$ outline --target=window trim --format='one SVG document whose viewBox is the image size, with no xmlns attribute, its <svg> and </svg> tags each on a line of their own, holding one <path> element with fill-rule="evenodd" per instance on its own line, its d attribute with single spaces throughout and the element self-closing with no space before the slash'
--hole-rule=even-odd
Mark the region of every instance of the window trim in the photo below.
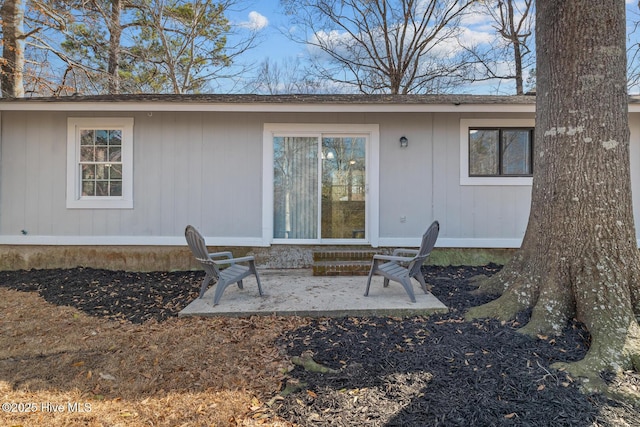
<svg viewBox="0 0 640 427">
<path fill-rule="evenodd" d="M 533 181 L 532 176 L 514 176 L 510 175 L 492 176 L 469 176 L 470 167 L 469 160 L 469 129 L 478 128 L 496 128 L 500 129 L 509 128 L 535 128 L 535 120 L 533 119 L 460 119 L 460 185 L 465 186 L 477 185 L 490 186 L 531 186 Z M 532 157 L 535 152 L 532 151 Z"/>
<path fill-rule="evenodd" d="M 67 179 L 66 208 L 71 209 L 133 209 L 133 128 L 134 118 L 104 117 L 86 118 L 68 117 L 67 122 Z M 80 132 L 84 129 L 117 129 L 122 131 L 122 196 L 110 197 L 82 196 L 81 190 L 80 155 Z"/>
<path fill-rule="evenodd" d="M 471 165 L 469 165 L 469 176 L 474 178 L 479 177 L 531 177 L 533 173 L 525 174 L 506 173 L 502 172 L 504 164 L 504 133 L 511 131 L 527 133 L 529 135 L 530 141 L 533 141 L 534 135 L 534 128 L 530 127 L 506 127 L 503 126 L 499 127 L 491 127 L 487 128 L 483 127 L 470 127 L 469 129 L 468 136 L 471 132 L 471 130 L 480 131 L 498 131 L 498 172 L 494 174 L 470 174 Z M 531 144 L 531 149 L 529 154 L 528 169 L 533 170 L 533 160 L 532 156 L 534 148 Z M 471 156 L 471 144 L 468 144 L 467 148 L 469 152 L 469 156 Z"/>
</svg>

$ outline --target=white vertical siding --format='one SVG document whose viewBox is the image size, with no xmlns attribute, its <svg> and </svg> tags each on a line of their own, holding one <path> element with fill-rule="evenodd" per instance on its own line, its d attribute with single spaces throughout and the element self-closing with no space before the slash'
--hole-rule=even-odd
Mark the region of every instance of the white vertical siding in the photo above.
<svg viewBox="0 0 640 427">
<path fill-rule="evenodd" d="M 630 167 L 632 187 L 632 193 L 634 216 L 635 222 L 636 238 L 640 241 L 640 113 L 631 113 L 629 116 L 630 138 Z"/>
<path fill-rule="evenodd" d="M 4 234 L 21 234 L 21 230 L 26 230 L 29 234 L 48 235 L 58 232 L 67 225 L 60 220 L 59 209 L 65 204 L 65 163 L 66 137 L 62 133 L 60 138 L 51 138 L 57 130 L 66 132 L 66 124 L 62 123 L 58 124 L 52 116 L 41 117 L 34 114 L 22 115 L 5 112 L 3 131 L 3 159 L 0 196 L 2 212 L 0 223 Z M 65 121 L 64 117 L 60 117 L 61 121 Z"/>
<path fill-rule="evenodd" d="M 180 149 L 185 152 L 184 163 L 178 168 L 184 176 L 183 178 L 182 200 L 178 201 L 181 205 L 178 217 L 179 222 L 177 226 L 191 224 L 201 227 L 204 222 L 205 216 L 203 210 L 204 200 L 207 194 L 204 190 L 207 186 L 206 165 L 210 160 L 205 160 L 204 149 L 204 138 L 205 132 L 203 114 L 195 114 L 188 115 L 186 128 L 184 132 L 182 144 Z"/>
<path fill-rule="evenodd" d="M 380 121 L 380 237 L 382 243 L 387 242 L 393 245 L 393 240 L 414 239 L 422 234 L 428 225 L 434 220 L 432 210 L 433 192 L 433 126 L 431 114 L 410 113 L 412 114 L 382 115 L 374 117 Z M 399 140 L 404 135 L 408 140 L 408 147 L 401 149 Z M 401 217 L 407 218 L 405 222 L 401 222 Z"/>
<path fill-rule="evenodd" d="M 26 135 L 26 124 L 24 120 L 17 121 L 17 115 L 5 112 L 3 116 L 2 145 L 2 163 L 0 185 L 2 185 L 0 192 L 0 208 L 3 212 L 0 216 L 0 227 L 2 227 L 2 234 L 19 234 L 24 225 L 26 182 L 26 146 L 24 142 Z M 11 126 L 6 125 L 11 122 Z"/>
<path fill-rule="evenodd" d="M 442 233 L 438 243 L 443 246 L 474 246 L 497 247 L 508 245 L 518 245 L 524 234 L 529 215 L 531 186 L 496 186 L 460 185 L 460 119 L 465 118 L 493 118 L 489 115 L 465 115 L 440 113 L 434 115 L 434 216 L 442 222 Z M 513 115 L 501 114 L 501 118 L 531 118 L 531 115 Z"/>
<path fill-rule="evenodd" d="M 182 244 L 185 224 L 198 226 L 211 244 L 260 244 L 262 240 L 262 139 L 264 123 L 370 123 L 379 125 L 380 190 L 379 233 L 381 245 L 417 244 L 420 235 L 432 220 L 438 219 L 443 225 L 438 245 L 499 247 L 517 245 L 524 235 L 530 208 L 531 186 L 460 185 L 460 119 L 497 117 L 488 114 L 426 113 L 298 113 L 138 112 L 129 114 L 121 112 L 107 114 L 134 118 L 134 209 L 66 209 L 66 117 L 87 115 L 80 112 L 18 112 L 4 111 L 2 117 L 0 184 L 0 241 L 56 242 L 55 238 L 73 237 L 90 244 L 98 236 L 112 237 L 115 244 Z M 640 182 L 640 114 L 630 114 L 632 183 L 635 190 Z M 640 191 L 634 191 L 634 215 L 640 219 Z M 502 114 L 500 118 L 532 118 L 533 114 Z M 399 148 L 400 136 L 408 137 L 409 148 Z M 20 233 L 23 229 L 28 231 L 27 238 Z"/>
<path fill-rule="evenodd" d="M 259 238 L 261 231 L 261 120 L 248 120 L 243 114 L 154 112 L 130 114 L 134 119 L 134 209 L 65 209 L 66 171 L 66 116 L 83 116 L 80 112 L 63 113 L 33 112 L 4 112 L 3 149 L 0 189 L 0 236 L 18 236 L 16 241 L 20 243 L 21 230 L 26 230 L 30 240 L 35 236 L 87 236 L 83 242 L 91 243 L 91 236 L 130 236 L 134 242 L 136 236 L 165 236 L 179 242 L 187 223 L 197 224 L 207 236 Z"/>
</svg>

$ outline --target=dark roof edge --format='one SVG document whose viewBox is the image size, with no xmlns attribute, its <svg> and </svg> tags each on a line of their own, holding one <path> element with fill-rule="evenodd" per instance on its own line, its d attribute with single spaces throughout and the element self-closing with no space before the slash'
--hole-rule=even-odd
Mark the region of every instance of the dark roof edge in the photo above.
<svg viewBox="0 0 640 427">
<path fill-rule="evenodd" d="M 535 104 L 535 96 L 529 95 L 468 95 L 464 94 L 426 95 L 406 95 L 328 94 L 318 95 L 298 94 L 276 95 L 232 94 L 121 94 L 119 95 L 79 95 L 59 97 L 0 98 L 0 103 L 24 102 L 29 103 L 78 103 L 139 102 L 162 103 L 160 102 L 190 103 L 237 104 L 379 104 L 452 104 L 456 105 L 469 104 Z"/>
</svg>

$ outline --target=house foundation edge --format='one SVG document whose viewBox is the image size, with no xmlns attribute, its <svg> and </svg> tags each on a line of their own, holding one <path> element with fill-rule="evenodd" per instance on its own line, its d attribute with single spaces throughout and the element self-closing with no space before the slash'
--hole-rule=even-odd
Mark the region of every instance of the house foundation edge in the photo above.
<svg viewBox="0 0 640 427">
<path fill-rule="evenodd" d="M 142 272 L 147 271 L 180 271 L 197 270 L 201 268 L 186 246 L 81 246 L 1 245 L 0 250 L 0 271 L 86 267 L 91 268 Z M 317 250 L 337 250 L 342 251 L 367 249 L 371 251 L 371 246 L 341 246 L 335 247 L 304 245 L 276 245 L 268 247 L 209 247 L 211 252 L 231 250 L 236 257 L 251 255 L 255 257 L 258 267 L 265 269 L 292 269 L 311 268 L 313 264 L 313 252 Z M 492 263 L 503 265 L 512 257 L 515 249 L 477 248 L 435 248 L 426 264 L 442 266 L 457 265 L 477 266 Z M 377 253 L 391 253 L 394 248 L 375 248 Z"/>
</svg>

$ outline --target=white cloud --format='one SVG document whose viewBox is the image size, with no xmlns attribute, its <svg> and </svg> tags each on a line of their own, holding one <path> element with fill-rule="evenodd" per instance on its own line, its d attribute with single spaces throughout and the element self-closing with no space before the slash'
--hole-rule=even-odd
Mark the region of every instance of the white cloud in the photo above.
<svg viewBox="0 0 640 427">
<path fill-rule="evenodd" d="M 263 29 L 269 25 L 268 18 L 256 11 L 251 11 L 248 15 L 248 21 L 240 23 L 240 26 L 254 31 L 258 31 Z"/>
<path fill-rule="evenodd" d="M 492 23 L 490 18 L 486 15 L 482 9 L 477 9 L 476 13 L 472 13 L 464 15 L 461 19 L 461 25 L 466 26 L 471 26 L 490 27 Z"/>
<path fill-rule="evenodd" d="M 465 27 L 461 27 L 455 36 L 452 34 L 447 37 L 443 37 L 433 43 L 429 50 L 431 55 L 441 58 L 453 57 L 461 53 L 463 50 L 462 46 L 470 48 L 483 45 L 485 46 L 490 45 L 501 39 L 494 32 L 480 31 Z M 352 56 L 352 50 L 356 49 L 358 44 L 354 42 L 352 37 L 349 33 L 333 30 L 328 32 L 324 31 L 318 31 L 308 40 L 311 44 L 308 48 L 309 53 L 313 56 L 319 57 L 328 56 L 324 50 L 319 48 L 318 45 L 325 46 L 341 55 Z M 378 42 L 383 43 L 383 35 L 379 34 Z"/>
<path fill-rule="evenodd" d="M 466 46 L 471 46 L 483 44 L 489 44 L 493 43 L 498 36 L 494 32 L 480 31 L 474 30 L 470 28 L 462 28 L 461 30 L 460 39 L 461 43 Z"/>
</svg>

